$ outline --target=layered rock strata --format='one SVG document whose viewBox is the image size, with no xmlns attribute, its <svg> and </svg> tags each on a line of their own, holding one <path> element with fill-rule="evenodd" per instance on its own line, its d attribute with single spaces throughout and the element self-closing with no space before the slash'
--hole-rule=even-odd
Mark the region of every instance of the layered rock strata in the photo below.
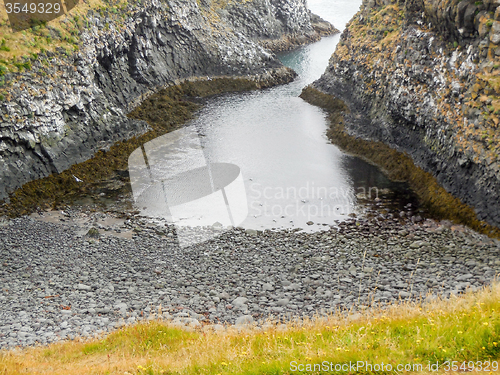
<svg viewBox="0 0 500 375">
<path fill-rule="evenodd" d="M 311 16 L 305 5 L 305 0 L 234 2 L 222 5 L 215 1 L 175 0 L 150 0 L 140 3 L 129 4 L 121 18 L 99 10 L 90 10 L 85 18 L 86 26 L 79 36 L 80 40 L 78 52 L 40 53 L 28 72 L 10 73 L 5 76 L 8 86 L 7 93 L 0 104 L 0 199 L 6 198 L 8 194 L 26 182 L 60 172 L 75 164 L 91 158 L 98 149 L 105 149 L 115 142 L 147 131 L 147 123 L 126 118 L 126 114 L 148 96 L 161 88 L 188 79 L 205 79 L 209 77 L 240 77 L 257 82 L 259 88 L 290 81 L 294 75 L 277 60 L 274 55 L 255 42 L 256 33 L 271 38 L 283 38 L 287 35 L 312 37 L 317 34 L 311 23 Z M 239 22 L 246 20 L 253 26 L 247 30 L 241 30 L 230 23 L 240 4 L 249 13 L 237 15 Z M 258 12 L 269 12 L 265 23 L 253 22 Z"/>
<path fill-rule="evenodd" d="M 499 129 L 500 101 L 500 3 L 493 1 L 478 2 L 449 0 L 437 1 L 433 0 L 397 2 L 365 0 L 361 8 L 348 25 L 324 75 L 313 84 L 314 88 L 345 101 L 351 112 L 345 116 L 345 126 L 349 134 L 366 139 L 381 141 L 398 150 L 409 154 L 417 165 L 434 175 L 445 189 L 475 209 L 479 219 L 500 227 L 500 133 Z"/>
</svg>

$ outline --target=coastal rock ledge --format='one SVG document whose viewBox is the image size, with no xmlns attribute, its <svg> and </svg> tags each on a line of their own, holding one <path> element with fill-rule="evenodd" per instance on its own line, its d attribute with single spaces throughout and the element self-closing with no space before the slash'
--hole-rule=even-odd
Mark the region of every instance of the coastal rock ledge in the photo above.
<svg viewBox="0 0 500 375">
<path fill-rule="evenodd" d="M 434 175 L 440 184 L 449 192 L 474 208 L 479 218 L 494 226 L 500 227 L 500 130 L 500 4 L 499 0 L 487 0 L 480 2 L 465 0 L 408 0 L 404 2 L 373 0 L 365 0 L 360 10 L 347 26 L 325 73 L 312 87 L 346 102 L 350 113 L 345 116 L 345 129 L 349 134 L 363 139 L 380 141 L 411 156 L 416 164 Z"/>
<path fill-rule="evenodd" d="M 129 119 L 126 115 L 148 96 L 167 86 L 184 81 L 217 77 L 242 78 L 256 82 L 256 87 L 265 87 L 291 81 L 296 74 L 281 64 L 267 47 L 276 50 L 288 49 L 317 39 L 336 30 L 307 9 L 305 0 L 262 0 L 221 2 L 213 0 L 148 0 L 140 2 L 114 4 L 112 0 L 94 8 L 87 3 L 80 5 L 89 8 L 85 14 L 78 17 L 71 13 L 62 21 L 65 25 L 83 23 L 76 36 L 79 42 L 73 53 L 61 48 L 32 55 L 38 56 L 29 62 L 29 69 L 9 72 L 1 77 L 4 89 L 1 93 L 0 110 L 0 199 L 8 198 L 8 194 L 27 182 L 61 172 L 72 165 L 89 159 L 100 149 L 106 149 L 115 142 L 145 133 L 149 127 L 145 122 Z M 54 34 L 54 28 L 48 24 L 46 29 Z"/>
</svg>

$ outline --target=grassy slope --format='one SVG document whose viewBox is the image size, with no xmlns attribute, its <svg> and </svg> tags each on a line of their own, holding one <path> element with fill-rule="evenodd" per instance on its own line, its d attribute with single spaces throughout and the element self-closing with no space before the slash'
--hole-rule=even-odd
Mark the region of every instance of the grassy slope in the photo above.
<svg viewBox="0 0 500 375">
<path fill-rule="evenodd" d="M 19 72 L 27 69 L 23 66 L 15 64 L 26 59 L 34 58 L 38 54 L 45 51 L 50 51 L 54 52 L 58 47 L 71 51 L 78 48 L 79 38 L 80 31 L 86 27 L 86 20 L 85 16 L 90 9 L 94 9 L 98 11 L 108 9 L 114 15 L 114 8 L 126 7 L 126 2 L 108 6 L 109 2 L 98 0 L 81 0 L 79 4 L 68 13 L 49 22 L 41 24 L 25 30 L 13 32 L 9 23 L 5 6 L 0 7 L 0 36 L 1 40 L 0 55 L 0 65 L 8 70 L 3 72 Z"/>
<path fill-rule="evenodd" d="M 124 26 L 126 21 L 135 14 L 142 0 L 78 0 L 78 4 L 68 12 L 53 20 L 35 25 L 31 28 L 20 31 L 13 31 L 10 26 L 7 11 L 4 6 L 0 6 L 0 77 L 10 72 L 15 73 L 30 70 L 30 60 L 36 59 L 39 54 L 47 51 L 54 52 L 64 50 L 69 54 L 79 49 L 80 37 L 81 32 L 89 28 L 87 16 L 89 11 L 93 10 L 105 23 L 103 32 L 107 31 L 112 25 L 119 32 Z M 202 6 L 200 1 L 198 0 L 200 7 L 212 22 L 218 22 L 217 10 L 230 4 L 246 3 L 252 0 L 213 0 L 208 8 Z"/>
<path fill-rule="evenodd" d="M 100 17 L 104 26 L 98 33 L 107 33 L 112 27 L 117 33 L 126 28 L 125 24 L 140 8 L 141 0 L 130 1 L 126 0 L 79 0 L 77 5 L 67 13 L 51 21 L 42 23 L 21 31 L 12 31 L 5 6 L 0 6 L 0 100 L 9 100 L 8 89 L 9 83 L 4 76 L 9 73 L 18 73 L 29 71 L 33 61 L 40 58 L 40 54 L 50 52 L 62 55 L 68 55 L 80 49 L 80 33 L 90 28 L 88 21 L 89 11 L 93 11 L 94 16 Z M 217 9 L 226 5 L 226 1 L 217 0 L 212 2 L 209 8 L 201 7 L 210 22 L 218 23 Z M 231 2 L 245 2 L 248 0 L 231 0 Z"/>
<path fill-rule="evenodd" d="M 464 108 L 456 103 L 446 101 L 450 95 L 451 89 L 448 85 L 435 94 L 433 98 L 440 107 L 440 115 L 447 117 L 455 126 L 453 139 L 455 147 L 460 151 L 465 151 L 476 163 L 482 160 L 487 165 L 498 162 L 500 158 L 500 86 L 498 78 L 500 71 L 500 57 L 495 57 L 490 48 L 488 56 L 480 61 L 487 64 L 477 72 L 475 84 L 470 87 L 465 87 L 464 102 L 466 106 Z M 366 51 L 357 57 L 357 64 L 366 66 L 377 65 L 377 61 L 390 60 L 394 61 L 397 54 L 397 45 L 401 42 L 404 17 L 403 6 L 396 4 L 392 4 L 373 9 L 366 14 L 364 20 L 360 21 L 358 17 L 354 17 L 348 25 L 351 38 L 349 47 L 340 42 L 335 53 L 338 59 L 350 59 L 352 50 L 361 50 Z M 463 118 L 469 113 L 477 110 L 481 112 L 481 122 L 478 127 L 471 124 L 464 124 Z M 463 54 L 467 48 L 456 44 L 450 44 L 445 52 L 450 57 L 454 51 Z M 451 69 L 447 71 L 449 84 L 453 81 L 461 82 L 459 73 Z M 382 75 L 390 75 L 394 65 L 388 64 L 383 67 L 377 66 Z M 377 81 L 367 82 L 367 89 L 369 93 L 374 94 L 378 88 Z M 427 92 L 428 88 L 425 84 L 414 81 L 417 92 L 422 91 Z M 443 7 L 449 6 L 450 1 L 445 0 L 438 4 Z M 431 74 L 435 72 L 432 67 L 426 67 L 426 72 Z M 425 32 L 433 32 L 423 25 L 421 29 Z M 415 109 L 417 114 L 420 109 L 417 105 Z M 440 57 L 431 53 L 431 57 Z M 412 64 L 408 59 L 405 64 Z M 486 19 L 480 22 L 487 23 Z"/>
<path fill-rule="evenodd" d="M 0 352 L 0 373 L 13 374 L 241 374 L 277 374 L 302 373 L 290 371 L 290 362 L 317 364 L 327 361 L 335 364 L 362 361 L 374 364 L 422 364 L 424 373 L 429 362 L 458 361 L 460 366 L 463 362 L 493 360 L 500 358 L 500 286 L 496 284 L 490 288 L 458 298 L 442 301 L 437 300 L 424 305 L 401 303 L 367 311 L 355 320 L 346 318 L 340 313 L 327 319 L 288 324 L 286 328 L 269 328 L 262 331 L 228 329 L 223 333 L 197 331 L 191 332 L 183 331 L 160 321 L 136 324 L 116 331 L 105 338 L 84 342 L 76 341 L 50 345 L 52 346 Z M 370 373 L 360 369 L 357 374 Z M 321 373 L 316 370 L 303 373 Z M 497 372 L 492 369 L 484 374 Z"/>
</svg>

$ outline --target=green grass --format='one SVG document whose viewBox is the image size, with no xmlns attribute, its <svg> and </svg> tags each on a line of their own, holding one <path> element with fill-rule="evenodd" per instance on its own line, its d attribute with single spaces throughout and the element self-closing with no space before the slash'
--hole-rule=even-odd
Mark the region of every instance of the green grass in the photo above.
<svg viewBox="0 0 500 375">
<path fill-rule="evenodd" d="M 243 374 L 250 374 L 335 373 L 340 371 L 325 371 L 325 363 L 340 364 L 363 362 L 372 364 L 411 365 L 417 371 L 422 364 L 422 373 L 433 373 L 426 370 L 429 363 L 441 363 L 440 374 L 444 371 L 445 362 L 457 361 L 459 367 L 463 363 L 497 360 L 500 356 L 500 287 L 496 284 L 490 288 L 458 298 L 424 304 L 401 303 L 368 310 L 354 318 L 342 312 L 314 320 L 288 322 L 284 328 L 273 323 L 258 330 L 227 328 L 222 334 L 205 329 L 189 332 L 156 320 L 120 329 L 103 338 L 85 342 L 74 341 L 52 345 L 46 348 L 32 348 L 19 351 L 5 351 L 0 353 L 0 369 L 9 374 L 31 373 L 36 374 Z M 361 367 L 355 371 L 340 372 L 347 374 L 396 373 L 392 371 L 370 371 Z M 310 364 L 312 371 L 291 371 L 298 364 Z"/>
<path fill-rule="evenodd" d="M 10 52 L 10 48 L 6 45 L 6 40 L 4 39 L 3 38 L 0 44 L 0 51 Z"/>
</svg>

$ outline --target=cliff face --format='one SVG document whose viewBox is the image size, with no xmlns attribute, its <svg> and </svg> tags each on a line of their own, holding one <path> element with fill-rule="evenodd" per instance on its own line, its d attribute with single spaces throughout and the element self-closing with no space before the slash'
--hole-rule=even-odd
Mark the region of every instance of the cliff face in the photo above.
<svg viewBox="0 0 500 375">
<path fill-rule="evenodd" d="M 500 227 L 500 133 L 499 129 L 500 99 L 500 1 L 473 2 L 466 0 L 408 0 L 404 3 L 374 0 L 367 0 L 346 28 L 326 72 L 313 86 L 323 92 L 344 100 L 351 111 L 346 117 L 346 130 L 352 135 L 383 142 L 400 151 L 407 152 L 420 167 L 433 174 L 444 188 L 476 209 L 478 218 Z"/>
<path fill-rule="evenodd" d="M 218 10 L 218 14 L 236 31 L 250 38 L 265 48 L 276 52 L 290 49 L 296 46 L 319 40 L 321 36 L 328 35 L 338 32 L 333 26 L 308 10 L 306 0 L 251 0 L 240 2 L 233 2 Z"/>
<path fill-rule="evenodd" d="M 148 129 L 146 123 L 126 118 L 126 114 L 146 97 L 160 88 L 186 79 L 221 76 L 242 77 L 256 81 L 262 87 L 290 81 L 294 73 L 284 67 L 274 56 L 251 39 L 261 35 L 271 38 L 283 38 L 289 33 L 296 35 L 314 33 L 304 0 L 285 0 L 273 1 L 261 0 L 232 2 L 222 5 L 215 1 L 177 0 L 150 0 L 127 5 L 125 14 L 113 18 L 101 10 L 90 10 L 85 17 L 86 24 L 80 35 L 79 51 L 75 53 L 40 53 L 28 72 L 6 74 L 8 89 L 0 105 L 0 200 L 26 182 L 65 170 L 71 165 L 89 159 L 97 150 L 105 148 L 117 141 L 143 133 Z M 237 20 L 242 24 L 249 20 L 250 28 L 236 27 L 229 22 Z M 247 12 L 235 15 L 240 3 Z M 267 14 L 265 21 L 259 22 L 261 13 Z"/>
</svg>

